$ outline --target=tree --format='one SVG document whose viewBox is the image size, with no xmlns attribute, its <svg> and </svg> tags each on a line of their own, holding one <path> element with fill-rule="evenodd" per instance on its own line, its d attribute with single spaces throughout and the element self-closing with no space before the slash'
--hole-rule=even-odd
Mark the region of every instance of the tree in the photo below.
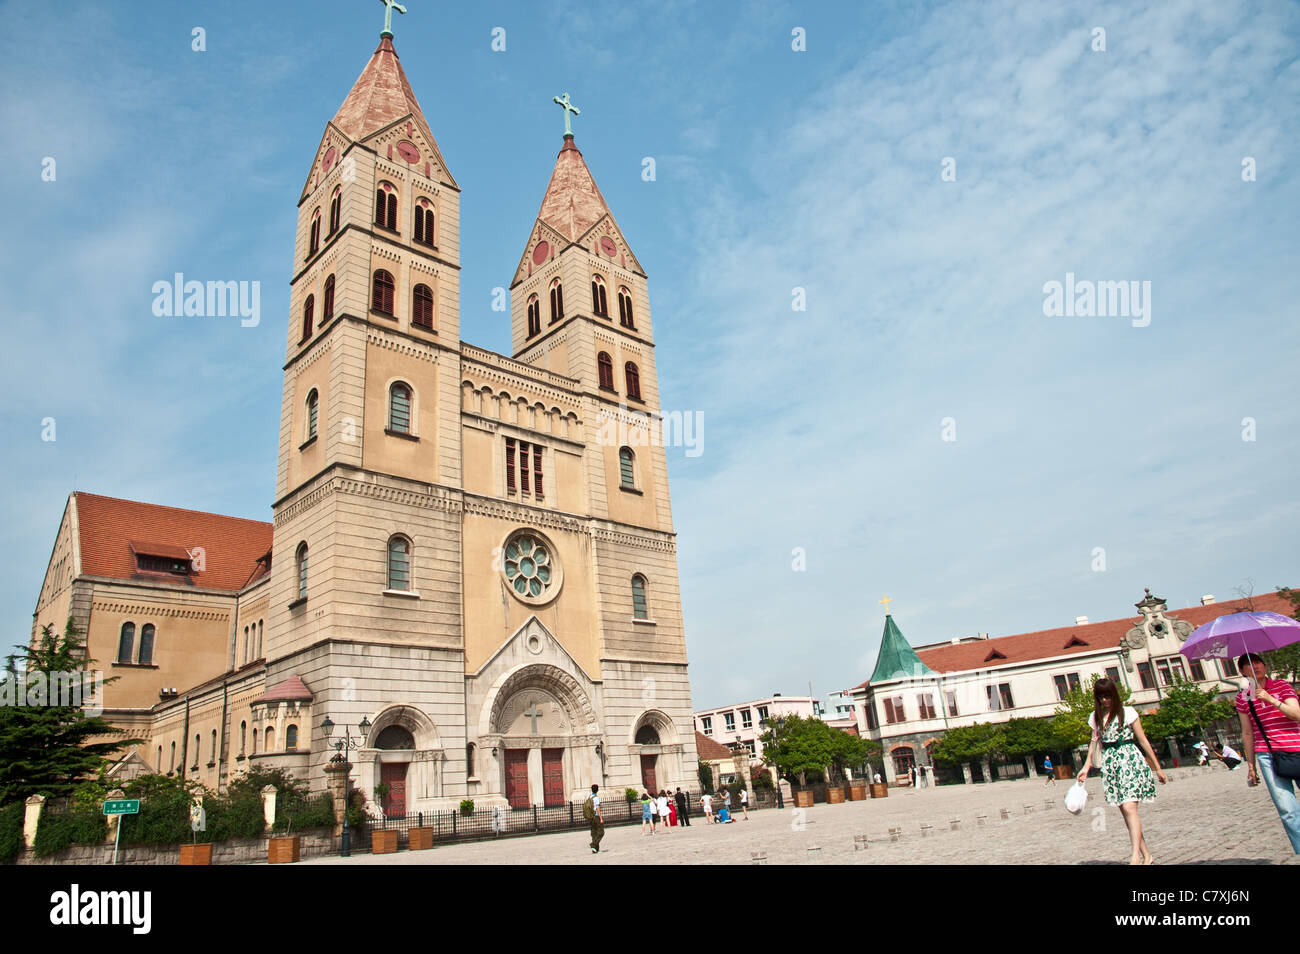
<svg viewBox="0 0 1300 954">
<path fill-rule="evenodd" d="M 1300 677 L 1300 641 L 1282 648 L 1263 654 L 1268 667 L 1280 678 L 1293 683 Z M 1277 593 L 1292 604 L 1292 616 L 1300 620 L 1300 590 L 1280 586 Z"/>
<path fill-rule="evenodd" d="M 1003 726 L 987 723 L 978 723 L 968 726 L 959 726 L 948 729 L 931 747 L 931 757 L 936 761 L 951 764 L 962 764 L 973 761 L 979 761 L 994 756 L 1000 749 Z"/>
<path fill-rule="evenodd" d="M 1145 720 L 1143 727 L 1148 737 L 1160 739 L 1195 734 L 1199 737 L 1205 737 L 1205 727 L 1221 719 L 1229 718 L 1235 711 L 1231 701 L 1218 698 L 1215 689 L 1203 690 L 1188 682 L 1180 682 L 1167 689 L 1156 713 Z"/>
<path fill-rule="evenodd" d="M 1095 710 L 1094 686 L 1100 675 L 1093 675 L 1086 687 L 1082 684 L 1072 686 L 1052 720 L 1052 729 L 1064 747 L 1073 748 L 1088 744 L 1092 736 L 1088 718 Z M 1127 705 L 1131 697 L 1131 693 L 1121 681 L 1117 685 L 1122 705 Z"/>
<path fill-rule="evenodd" d="M 830 765 L 842 771 L 846 768 L 856 768 L 881 753 L 882 749 L 878 743 L 829 726 L 823 720 L 813 717 L 786 716 L 779 727 L 772 726 L 761 736 L 764 763 L 775 767 L 779 775 L 788 779 L 798 778 L 801 784 L 805 784 L 809 773 L 820 777 Z"/>
<path fill-rule="evenodd" d="M 1070 747 L 1069 743 L 1058 734 L 1051 718 L 1013 718 L 1003 725 L 998 750 L 1004 755 L 1013 757 L 1034 756 L 1039 754 L 1057 752 Z"/>
<path fill-rule="evenodd" d="M 699 764 L 699 770 L 698 774 L 701 788 L 701 792 L 713 792 L 713 778 L 711 766 L 707 763 L 702 761 Z"/>
<path fill-rule="evenodd" d="M 79 699 L 88 704 L 94 696 L 95 682 L 89 667 L 95 662 L 84 655 L 82 636 L 70 618 L 61 637 L 47 624 L 34 642 L 21 648 L 26 670 L 21 674 L 16 667 L 17 654 L 9 656 L 0 686 L 0 697 L 15 703 L 0 706 L 0 805 L 35 794 L 70 795 L 80 780 L 94 776 L 107 762 L 107 757 L 125 746 L 142 743 L 143 739 L 90 740 L 108 737 L 116 730 L 102 716 L 88 716 L 80 706 L 54 704 Z M 106 685 L 117 677 L 101 680 Z"/>
</svg>

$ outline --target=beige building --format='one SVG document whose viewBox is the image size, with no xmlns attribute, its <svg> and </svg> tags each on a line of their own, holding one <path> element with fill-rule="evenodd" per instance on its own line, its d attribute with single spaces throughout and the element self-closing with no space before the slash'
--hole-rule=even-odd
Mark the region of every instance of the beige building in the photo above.
<svg viewBox="0 0 1300 954">
<path fill-rule="evenodd" d="M 647 280 L 570 134 L 565 136 L 535 219 L 518 225 L 527 238 L 510 288 L 513 354 L 501 356 L 459 340 L 459 190 L 386 34 L 318 143 L 298 203 L 272 525 L 72 494 L 37 607 L 36 626 L 72 616 L 91 633 L 90 654 L 124 678 L 107 689 L 106 715 L 132 733 L 150 738 L 129 764 L 185 773 L 216 787 L 250 763 L 286 765 L 322 789 L 331 748 L 319 727 L 327 715 L 340 729 L 370 723 L 354 762 L 354 781 L 368 792 L 385 781 L 391 814 L 450 807 L 469 796 L 480 805 L 557 804 L 582 797 L 591 785 L 672 787 L 695 784 L 696 756 L 665 454 L 655 425 L 660 407 Z M 90 537 L 78 518 L 103 507 L 115 515 Z M 90 549 L 105 552 L 112 573 L 87 558 Z"/>
</svg>

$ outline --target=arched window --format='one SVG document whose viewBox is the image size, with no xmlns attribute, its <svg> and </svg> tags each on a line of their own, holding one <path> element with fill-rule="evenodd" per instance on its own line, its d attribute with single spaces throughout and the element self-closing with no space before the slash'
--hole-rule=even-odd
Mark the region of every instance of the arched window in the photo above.
<svg viewBox="0 0 1300 954">
<path fill-rule="evenodd" d="M 122 624 L 120 635 L 117 662 L 122 663 L 131 663 L 133 660 L 135 625 L 132 621 Z"/>
<path fill-rule="evenodd" d="M 317 433 L 318 405 L 318 393 L 316 389 L 312 389 L 309 393 L 306 400 L 307 421 L 306 422 L 306 436 L 305 440 L 310 440 L 316 437 Z"/>
<path fill-rule="evenodd" d="M 415 210 L 414 233 L 414 241 L 431 246 L 435 245 L 434 212 L 427 199 L 421 198 Z"/>
<path fill-rule="evenodd" d="M 262 620 L 258 620 L 257 629 L 256 654 L 254 658 L 259 659 L 263 657 L 263 653 L 262 649 L 263 645 L 263 628 L 264 624 Z"/>
<path fill-rule="evenodd" d="M 141 635 L 138 662 L 143 665 L 151 665 L 156 630 L 154 624 L 145 624 L 141 630 Z"/>
<path fill-rule="evenodd" d="M 603 389 L 613 391 L 612 359 L 606 352 L 601 352 L 598 355 L 599 388 Z"/>
<path fill-rule="evenodd" d="M 627 489 L 635 489 L 634 476 L 634 455 L 632 450 L 626 446 L 619 449 L 620 473 L 620 487 Z"/>
<path fill-rule="evenodd" d="M 429 286 L 422 284 L 417 284 L 413 290 L 412 317 L 412 324 L 432 330 L 433 326 L 433 294 Z"/>
<path fill-rule="evenodd" d="M 176 755 L 176 743 L 173 739 L 170 746 L 170 754 L 169 775 L 173 773 L 175 769 Z"/>
<path fill-rule="evenodd" d="M 380 269 L 374 273 L 372 292 L 372 310 L 391 316 L 394 314 L 395 283 L 392 275 L 385 270 Z"/>
<path fill-rule="evenodd" d="M 648 619 L 646 580 L 641 574 L 635 574 L 631 581 L 634 614 L 634 618 L 643 620 Z"/>
<path fill-rule="evenodd" d="M 560 279 L 556 278 L 550 283 L 550 296 L 551 324 L 563 318 L 563 302 L 562 285 Z"/>
<path fill-rule="evenodd" d="M 244 755 L 246 750 L 247 736 L 247 721 L 241 721 L 240 738 L 240 756 Z"/>
<path fill-rule="evenodd" d="M 162 763 L 162 754 L 163 750 L 160 744 L 157 748 L 157 756 L 155 766 L 155 772 L 161 775 L 162 771 L 161 761 Z"/>
<path fill-rule="evenodd" d="M 634 741 L 639 745 L 661 745 L 661 740 L 659 734 L 655 727 L 651 725 L 643 725 L 637 730 Z"/>
<path fill-rule="evenodd" d="M 306 300 L 303 307 L 303 321 L 302 340 L 306 341 L 312 336 L 313 330 L 314 306 L 314 295 L 309 295 Z"/>
<path fill-rule="evenodd" d="M 250 627 L 246 626 L 244 629 L 244 646 L 243 663 L 247 664 L 252 657 L 250 655 L 252 647 L 250 641 Z"/>
<path fill-rule="evenodd" d="M 333 191 L 330 204 L 329 225 L 328 235 L 332 235 L 338 231 L 341 223 L 341 187 L 337 186 Z"/>
<path fill-rule="evenodd" d="M 411 587 L 411 575 L 410 568 L 411 546 L 408 540 L 400 536 L 394 536 L 388 542 L 388 577 L 387 588 L 391 590 L 409 591 Z"/>
<path fill-rule="evenodd" d="M 600 275 L 593 275 L 591 284 L 592 290 L 592 307 L 595 315 L 604 317 L 608 317 L 606 290 L 604 281 Z"/>
<path fill-rule="evenodd" d="M 397 232 L 397 196 L 395 191 L 385 182 L 376 192 L 376 206 L 375 225 Z"/>
<path fill-rule="evenodd" d="M 256 755 L 258 750 L 258 729 L 254 728 L 252 731 L 252 746 L 250 752 L 251 755 Z"/>
<path fill-rule="evenodd" d="M 618 291 L 618 297 L 620 324 L 628 328 L 634 328 L 632 299 L 630 291 L 625 287 L 620 287 Z"/>
<path fill-rule="evenodd" d="M 471 742 L 466 744 L 467 768 L 467 778 L 473 778 L 475 775 L 475 752 L 476 748 L 475 744 Z"/>
<path fill-rule="evenodd" d="M 539 333 L 541 328 L 540 311 L 540 299 L 535 293 L 530 295 L 527 304 L 527 315 L 528 329 L 527 336 L 531 337 Z"/>
<path fill-rule="evenodd" d="M 641 400 L 641 396 L 639 384 L 639 374 L 636 365 L 628 361 L 625 365 L 626 393 L 628 397 L 634 399 Z"/>
<path fill-rule="evenodd" d="M 390 389 L 388 429 L 401 433 L 411 433 L 411 403 L 412 393 L 409 386 L 401 382 L 396 382 Z"/>
<path fill-rule="evenodd" d="M 285 740 L 285 751 L 296 751 L 298 739 L 298 727 L 293 724 L 286 727 Z"/>
<path fill-rule="evenodd" d="M 319 207 L 314 210 L 310 229 L 309 251 L 308 257 L 314 255 L 319 249 L 320 244 L 321 212 Z"/>
<path fill-rule="evenodd" d="M 304 542 L 299 547 L 297 551 L 296 559 L 298 582 L 298 599 L 305 599 L 307 595 L 308 545 Z"/>
<path fill-rule="evenodd" d="M 196 733 L 194 740 L 193 765 L 191 768 L 197 770 L 199 766 L 201 754 L 201 734 Z"/>
<path fill-rule="evenodd" d="M 217 753 L 217 741 L 218 733 L 214 728 L 211 733 L 210 764 L 215 764 Z"/>
<path fill-rule="evenodd" d="M 331 274 L 326 280 L 324 287 L 324 293 L 322 313 L 322 325 L 333 317 L 335 301 L 335 276 Z"/>
<path fill-rule="evenodd" d="M 263 735 L 263 741 L 264 751 L 268 753 L 275 751 L 275 729 L 271 725 L 265 728 Z"/>
</svg>

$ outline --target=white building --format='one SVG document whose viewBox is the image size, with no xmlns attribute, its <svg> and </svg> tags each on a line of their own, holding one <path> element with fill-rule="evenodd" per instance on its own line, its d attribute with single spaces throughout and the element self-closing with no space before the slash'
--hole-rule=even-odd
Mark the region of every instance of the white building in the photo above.
<svg viewBox="0 0 1300 954">
<path fill-rule="evenodd" d="M 811 697 L 786 697 L 777 693 L 766 699 L 698 711 L 693 714 L 696 732 L 727 746 L 739 743 L 748 749 L 752 758 L 761 759 L 763 749 L 760 737 L 765 730 L 760 723 L 779 716 L 821 717 L 821 702 Z"/>
<path fill-rule="evenodd" d="M 1136 606 L 1141 616 L 1093 623 L 1080 616 L 1072 626 L 995 638 L 963 637 L 912 648 L 888 613 L 874 672 L 869 680 L 851 690 L 860 734 L 883 743 L 886 775 L 890 783 L 905 777 L 913 764 L 933 766 L 929 748 L 947 728 L 1022 718 L 1053 716 L 1072 685 L 1086 684 L 1094 674 L 1117 679 L 1132 692 L 1131 704 L 1144 712 L 1157 707 L 1166 687 L 1185 679 L 1222 692 L 1235 691 L 1236 666 L 1231 660 L 1187 662 L 1178 649 L 1195 628 L 1221 615 L 1248 610 L 1268 610 L 1290 615 L 1291 605 L 1275 593 L 1220 604 L 1205 596 L 1201 605 L 1173 611 L 1148 591 Z M 961 766 L 965 781 L 992 779 L 994 767 L 1001 778 L 1036 772 L 1028 763 L 997 767 L 984 763 Z"/>
</svg>

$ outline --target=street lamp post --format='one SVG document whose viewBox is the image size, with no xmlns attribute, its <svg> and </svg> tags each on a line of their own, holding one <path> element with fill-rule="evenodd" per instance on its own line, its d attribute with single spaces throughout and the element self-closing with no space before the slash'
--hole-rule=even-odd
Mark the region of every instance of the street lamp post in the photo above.
<svg viewBox="0 0 1300 954">
<path fill-rule="evenodd" d="M 760 721 L 760 727 L 764 727 L 772 732 L 772 740 L 774 745 L 778 742 L 780 733 L 784 725 L 785 719 L 782 715 L 777 717 Z M 776 778 L 776 797 L 778 809 L 784 809 L 783 799 L 780 784 L 781 779 L 779 767 L 777 767 Z"/>
<path fill-rule="evenodd" d="M 372 725 L 365 716 L 356 727 L 360 734 L 354 738 L 346 725 L 340 727 L 343 735 L 338 739 L 333 739 L 336 724 L 326 715 L 321 727 L 325 734 L 326 740 L 336 751 L 336 755 L 331 758 L 330 762 L 342 762 L 344 781 L 343 791 L 344 799 L 344 816 L 341 837 L 341 857 L 350 857 L 350 827 L 347 816 L 350 805 L 350 771 L 349 756 L 351 748 L 360 748 Z"/>
</svg>

